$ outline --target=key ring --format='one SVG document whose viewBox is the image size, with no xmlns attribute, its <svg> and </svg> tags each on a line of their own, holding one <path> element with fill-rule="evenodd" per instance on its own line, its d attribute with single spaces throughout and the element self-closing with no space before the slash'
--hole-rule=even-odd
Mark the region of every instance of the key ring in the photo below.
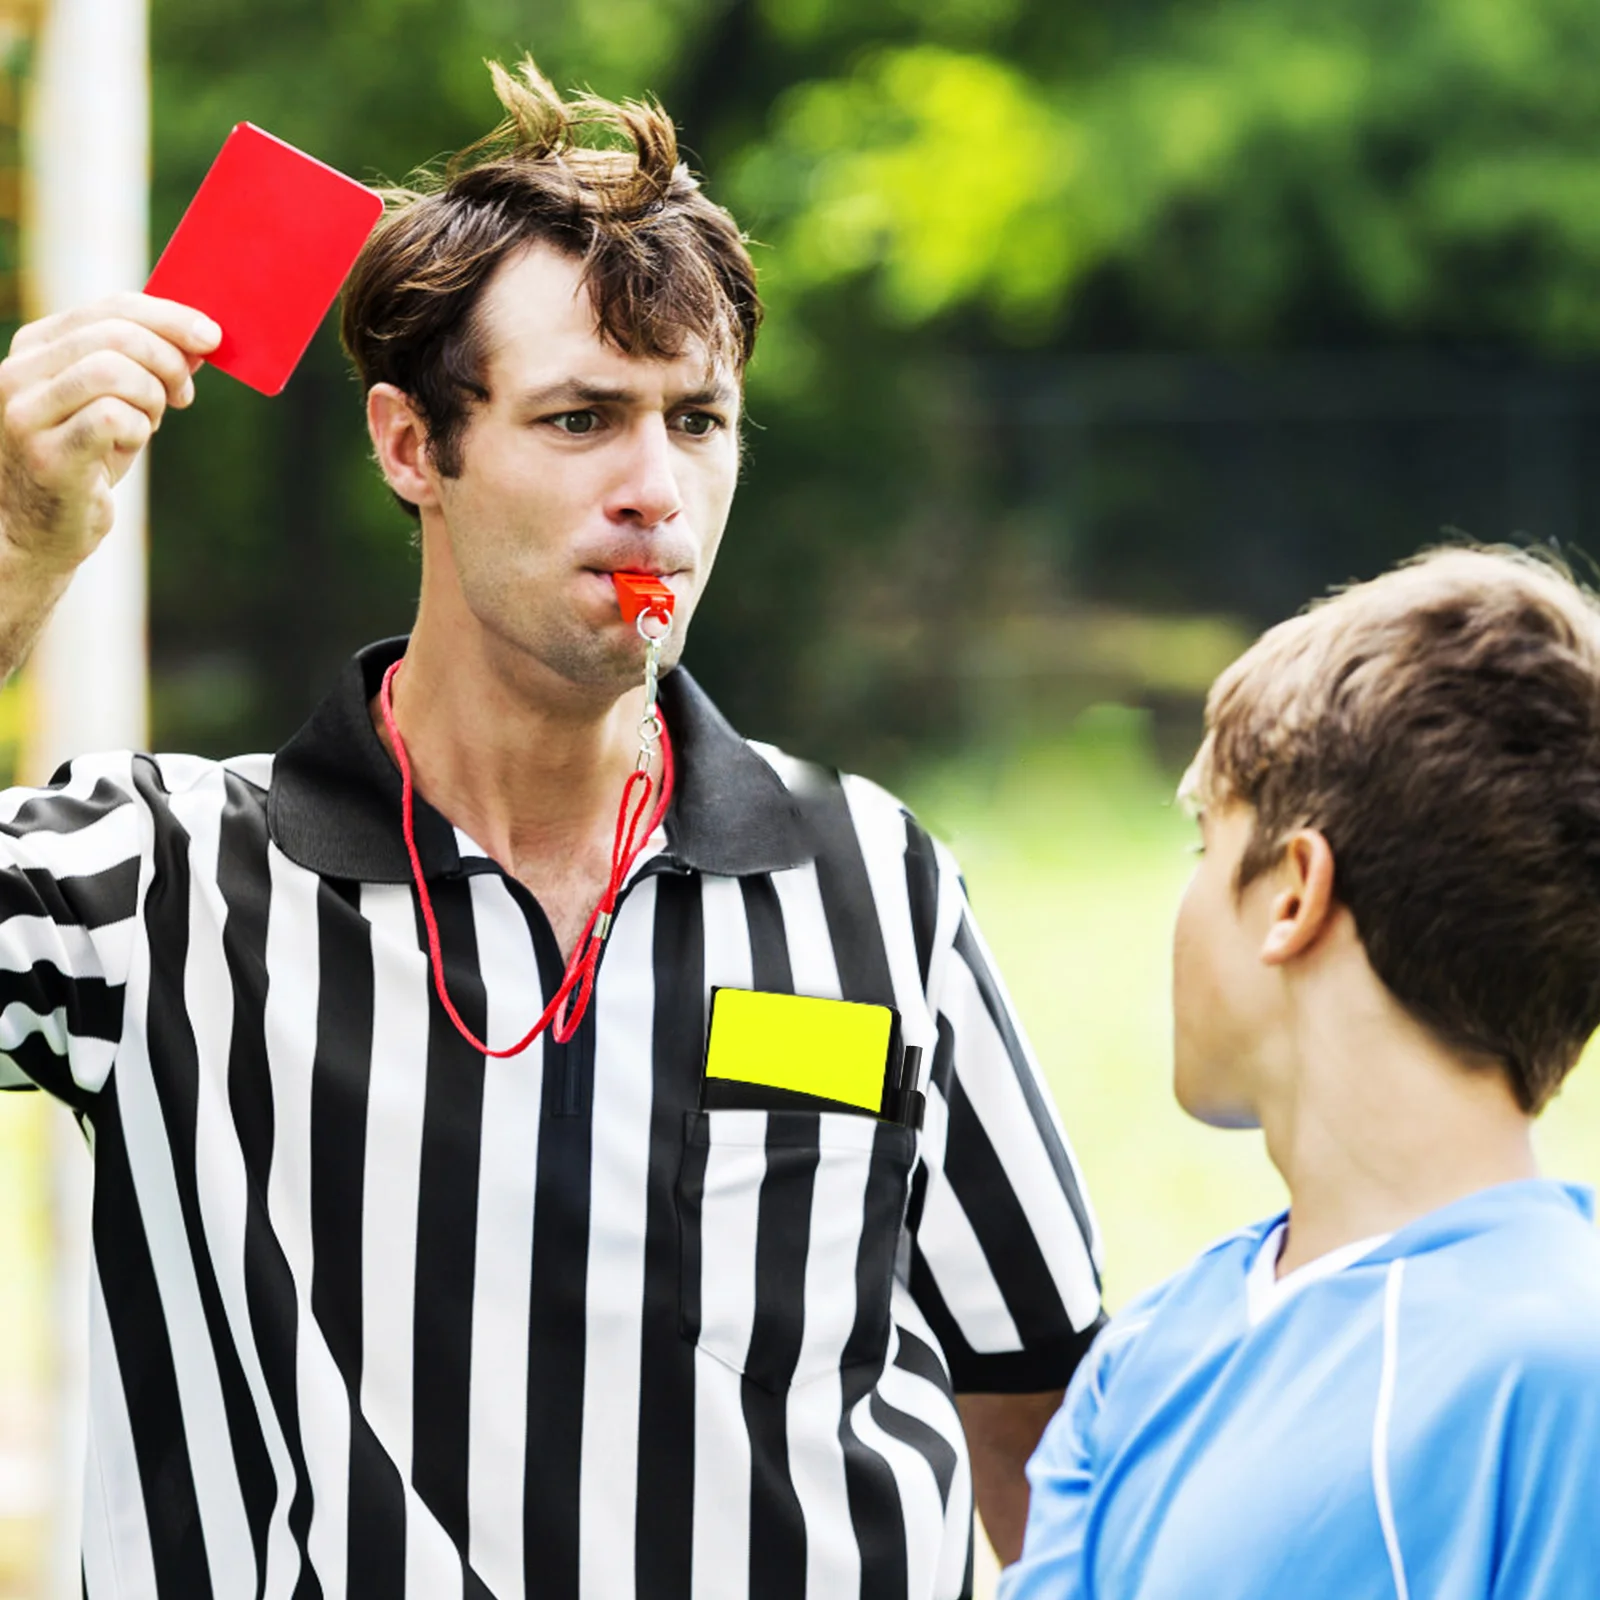
<svg viewBox="0 0 1600 1600">
<path fill-rule="evenodd" d="M 659 692 L 660 662 L 664 644 L 671 631 L 672 613 L 663 611 L 641 611 L 635 621 L 636 632 L 646 645 L 645 676 L 645 713 L 640 725 L 640 738 L 647 746 L 659 737 L 659 719 L 655 716 Z M 660 632 L 655 634 L 646 630 L 647 619 L 660 623 Z M 651 724 L 658 732 L 652 733 L 646 731 Z"/>
</svg>

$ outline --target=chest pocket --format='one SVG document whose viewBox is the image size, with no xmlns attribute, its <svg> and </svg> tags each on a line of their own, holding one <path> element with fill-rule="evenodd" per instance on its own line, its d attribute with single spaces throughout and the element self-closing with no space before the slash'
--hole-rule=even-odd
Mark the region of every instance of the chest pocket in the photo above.
<svg viewBox="0 0 1600 1600">
<path fill-rule="evenodd" d="M 911 1129 L 848 1113 L 731 1110 L 689 1111 L 677 1195 L 681 1235 L 680 1332 L 707 1354 L 774 1393 L 850 1366 L 881 1363 L 887 1345 L 895 1258 L 916 1142 Z"/>
</svg>

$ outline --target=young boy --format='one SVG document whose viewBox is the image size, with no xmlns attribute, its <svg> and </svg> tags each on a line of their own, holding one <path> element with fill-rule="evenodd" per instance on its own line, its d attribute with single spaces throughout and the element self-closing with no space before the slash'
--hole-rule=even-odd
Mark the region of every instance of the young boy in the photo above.
<svg viewBox="0 0 1600 1600">
<path fill-rule="evenodd" d="M 1030 1465 L 1032 1499 L 1023 1558 L 1002 1579 L 1002 1600 L 1585 1600 L 1600 1595 L 1600 1250 L 1589 1192 L 1538 1177 L 1529 1130 L 1600 1020 L 1600 606 L 1552 564 L 1510 551 L 1453 548 L 1346 591 L 1264 635 L 1212 688 L 1205 740 L 1181 791 L 1197 811 L 1204 854 L 1179 910 L 1174 949 L 1175 1093 L 1187 1112 L 1217 1126 L 1259 1126 L 1291 1194 L 1288 1213 L 1227 1237 L 1116 1319 L 1086 1359 Z"/>
</svg>

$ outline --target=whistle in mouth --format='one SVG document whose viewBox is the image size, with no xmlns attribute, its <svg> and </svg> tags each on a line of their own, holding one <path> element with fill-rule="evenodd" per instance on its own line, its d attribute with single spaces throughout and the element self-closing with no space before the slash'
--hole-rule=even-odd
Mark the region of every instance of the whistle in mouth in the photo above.
<svg viewBox="0 0 1600 1600">
<path fill-rule="evenodd" d="M 660 579 L 651 575 L 618 571 L 611 574 L 624 623 L 635 624 L 642 614 L 666 624 L 672 620 L 675 597 L 670 588 Z"/>
</svg>

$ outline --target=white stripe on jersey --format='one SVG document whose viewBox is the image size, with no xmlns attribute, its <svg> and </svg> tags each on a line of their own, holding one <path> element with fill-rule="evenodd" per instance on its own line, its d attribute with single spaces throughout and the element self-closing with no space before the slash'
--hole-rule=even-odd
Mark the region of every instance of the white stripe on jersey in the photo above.
<svg viewBox="0 0 1600 1600">
<path fill-rule="evenodd" d="M 1396 1527 L 1389 1475 L 1389 1431 L 1393 1405 L 1398 1357 L 1398 1317 L 1406 1258 L 1398 1257 L 1390 1264 L 1386 1276 L 1383 1315 L 1383 1358 L 1374 1418 L 1372 1449 L 1372 1469 L 1377 1506 L 1398 1600 L 1409 1600 L 1408 1585 Z"/>
<path fill-rule="evenodd" d="M 384 1003 L 375 1010 L 367 1107 L 362 1253 L 363 1344 L 360 1408 L 404 1480 L 410 1477 L 413 1441 L 415 1257 L 427 1082 L 430 977 L 426 953 L 418 947 L 416 915 L 410 890 L 400 885 L 364 885 L 360 909 L 371 925 L 374 958 L 393 974 Z"/>
<path fill-rule="evenodd" d="M 83 1505 L 83 1555 L 86 1586 L 90 1594 L 115 1596 L 117 1600 L 159 1600 L 138 1462 L 115 1345 L 110 1330 L 98 1267 L 91 1264 L 88 1287 L 89 1419 Z"/>
<path fill-rule="evenodd" d="M 820 998 L 839 998 L 841 987 L 814 865 L 809 864 L 772 875 L 772 882 L 783 912 L 795 993 Z"/>
<path fill-rule="evenodd" d="M 897 1007 L 900 1012 L 905 1043 L 931 1053 L 936 1037 L 936 1026 L 929 1009 L 917 963 L 916 939 L 906 887 L 903 857 L 905 842 L 905 819 L 894 800 L 878 786 L 860 778 L 846 777 L 842 785 L 861 845 L 878 919 L 885 931 Z M 921 1064 L 921 1081 L 925 1082 L 929 1063 L 925 1058 Z"/>
<path fill-rule="evenodd" d="M 234 1342 L 267 1449 L 277 1489 L 266 1540 L 263 1600 L 288 1600 L 300 1573 L 300 1554 L 286 1521 L 293 1490 L 293 1470 L 251 1332 L 244 1270 L 248 1175 L 228 1132 L 227 1085 L 203 1070 L 198 1076 L 195 1141 L 219 1163 L 215 1182 L 199 1191 L 200 1207 L 223 1310 L 234 1330 Z M 233 1016 L 233 998 L 225 954 L 217 936 L 218 918 L 203 913 L 201 894 L 191 895 L 188 955 L 184 977 L 185 1005 L 200 1062 L 228 1060 Z M 178 809 L 189 833 L 192 882 L 215 882 L 220 845 L 218 804 L 188 804 L 197 797 L 191 789 Z M 214 771 L 215 787 L 220 787 L 221 774 Z"/>
<path fill-rule="evenodd" d="M 691 1600 L 741 1600 L 748 1595 L 751 1474 L 751 1453 L 743 1421 L 741 1372 L 755 1318 L 757 1212 L 747 1193 L 729 1200 L 730 1216 L 720 1226 L 713 1194 L 713 1164 L 739 1158 L 751 1161 L 757 1194 L 765 1168 L 764 1153 L 744 1151 L 737 1156 L 713 1142 L 706 1178 L 705 1205 L 709 1205 L 711 1220 L 702 1222 L 703 1233 L 728 1236 L 724 1264 L 749 1262 L 747 1266 L 703 1280 L 701 1295 L 702 1334 L 695 1369 L 695 1436 L 727 1439 L 726 1449 L 695 1452 L 693 1512 L 700 1534 L 694 1542 Z M 704 929 L 707 985 L 749 989 L 753 983 L 750 945 L 739 884 L 733 879 L 707 878 L 702 883 L 701 901 Z M 739 1360 L 731 1367 L 710 1354 L 704 1329 L 717 1323 L 743 1331 L 732 1340 Z"/>
<path fill-rule="evenodd" d="M 523 1505 L 525 1462 L 519 1434 L 497 1425 L 502 1416 L 527 1414 L 527 1350 L 538 1142 L 544 1084 L 544 1041 L 541 1037 L 515 1058 L 485 1059 L 482 1134 L 480 1148 L 482 1204 L 475 1248 L 469 1486 L 471 1513 L 470 1564 L 494 1593 L 515 1593 L 524 1572 Z M 488 1043 L 502 1049 L 518 1041 L 530 1026 L 530 998 L 539 992 L 537 959 L 524 918 L 499 876 L 484 875 L 471 880 L 473 914 L 486 994 Z"/>
<path fill-rule="evenodd" d="M 581 1432 L 584 1472 L 579 1484 L 579 1593 L 587 1600 L 630 1591 L 635 1579 L 636 1546 L 634 1525 L 615 1516 L 615 1484 L 637 1482 L 639 1446 L 637 1426 L 645 1271 L 643 1241 L 635 1222 L 645 1209 L 653 1089 L 651 1063 L 654 975 L 651 957 L 655 912 L 656 880 L 641 882 L 618 909 L 603 962 L 604 986 L 595 992 L 595 1098 L 603 1097 L 612 1112 L 593 1126 L 586 1306 L 588 1329 L 585 1364 L 600 1377 L 585 1383 Z"/>
<path fill-rule="evenodd" d="M 54 955 L 61 965 L 79 976 L 100 977 L 115 983 L 126 982 L 128 964 L 138 929 L 133 918 L 93 932 L 75 924 L 62 924 L 49 917 L 20 915 L 6 919 L 0 939 L 0 971 L 25 972 L 39 959 L 38 951 L 55 943 Z"/>
<path fill-rule="evenodd" d="M 844 1537 L 851 1525 L 844 1462 L 836 1451 L 819 1449 L 813 1435 L 819 1419 L 837 1411 L 839 1360 L 850 1332 L 855 1304 L 855 1282 L 848 1265 L 853 1255 L 840 1258 L 839 1241 L 863 1210 L 868 1167 L 859 1138 L 847 1137 L 858 1126 L 870 1136 L 874 1125 L 838 1114 L 824 1114 L 822 1145 L 811 1206 L 811 1249 L 807 1255 L 804 1286 L 805 1328 L 790 1406 L 791 1464 L 808 1531 L 806 1600 L 822 1600 L 856 1592 L 860 1587 L 860 1553 L 853 1538 Z M 811 1387 L 829 1392 L 830 1405 L 801 1411 L 796 1402 Z"/>
<path fill-rule="evenodd" d="M 128 1147 L 134 1195 L 145 1226 L 155 1279 L 165 1314 L 184 1434 L 192 1464 L 194 1490 L 213 1592 L 230 1600 L 255 1594 L 254 1544 L 243 1504 L 215 1351 L 209 1339 L 191 1240 L 183 1213 L 172 1149 L 167 1137 L 145 1033 L 131 1028 L 125 1036 L 116 1071 L 117 1099 Z M 151 978 L 149 954 L 142 948 L 128 978 L 128 1004 L 138 1014 L 145 1013 Z"/>
</svg>

